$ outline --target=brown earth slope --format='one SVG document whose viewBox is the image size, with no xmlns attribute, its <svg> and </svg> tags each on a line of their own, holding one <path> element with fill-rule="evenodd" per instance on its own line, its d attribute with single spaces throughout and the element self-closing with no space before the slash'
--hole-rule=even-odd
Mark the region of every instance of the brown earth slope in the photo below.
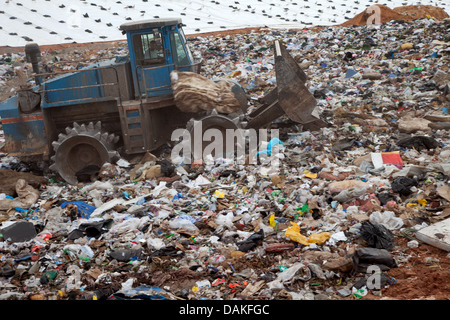
<svg viewBox="0 0 450 320">
<path fill-rule="evenodd" d="M 441 8 L 433 6 L 427 5 L 412 5 L 399 7 L 394 8 L 393 11 L 410 17 L 411 20 L 418 19 L 422 19 L 428 16 L 438 19 L 442 19 L 449 18 L 449 15 Z"/>
<path fill-rule="evenodd" d="M 377 6 L 380 8 L 380 23 L 386 23 L 395 20 L 413 21 L 412 20 L 425 18 L 428 16 L 433 17 L 437 19 L 442 19 L 450 17 L 443 9 L 438 7 L 426 5 L 414 5 L 398 7 L 391 9 L 387 6 L 378 4 Z M 359 25 L 357 26 L 365 25 L 374 13 L 374 12 L 366 9 L 358 14 L 354 17 L 339 25 L 346 27 L 354 25 Z"/>
</svg>

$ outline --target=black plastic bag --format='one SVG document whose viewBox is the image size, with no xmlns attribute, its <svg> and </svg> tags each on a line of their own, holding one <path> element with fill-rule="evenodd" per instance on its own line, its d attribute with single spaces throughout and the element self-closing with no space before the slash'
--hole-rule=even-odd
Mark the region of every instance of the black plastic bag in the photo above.
<svg viewBox="0 0 450 320">
<path fill-rule="evenodd" d="M 380 288 L 382 288 L 394 281 L 394 278 L 385 273 L 381 273 L 380 275 L 379 273 L 380 279 Z M 352 286 L 356 289 L 361 289 L 362 287 L 367 286 L 367 281 L 368 281 L 367 277 L 363 277 L 365 278 L 361 278 Z"/>
<path fill-rule="evenodd" d="M 428 150 L 437 148 L 439 146 L 439 142 L 433 138 L 432 137 L 424 136 L 410 136 L 412 137 L 408 137 L 398 140 L 396 143 L 398 146 L 411 149 L 413 148 L 419 151 L 419 153 L 422 149 L 426 149 Z"/>
<path fill-rule="evenodd" d="M 352 258 L 353 262 L 353 268 L 355 272 L 367 272 L 367 268 L 370 266 L 377 265 L 381 271 L 386 271 L 392 268 L 397 267 L 397 263 L 392 256 L 388 251 L 384 249 L 368 248 L 361 248 L 356 250 Z"/>
<path fill-rule="evenodd" d="M 148 256 L 147 261 L 151 263 L 153 261 L 153 257 L 166 256 L 173 257 L 177 257 L 184 256 L 185 253 L 182 250 L 180 253 L 180 249 L 172 245 L 169 246 L 165 247 L 164 247 L 155 251 Z"/>
<path fill-rule="evenodd" d="M 257 232 L 252 234 L 249 238 L 243 241 L 237 243 L 238 245 L 238 250 L 243 252 L 247 252 L 255 248 L 262 243 L 262 242 L 264 238 L 264 233 L 262 228 L 261 230 Z"/>
<path fill-rule="evenodd" d="M 342 151 L 346 150 L 351 149 L 354 144 L 355 140 L 350 138 L 345 138 L 340 140 L 335 143 L 333 143 L 332 150 L 335 151 Z"/>
<path fill-rule="evenodd" d="M 376 195 L 382 206 L 386 205 L 387 203 L 388 202 L 392 200 L 396 201 L 397 200 L 395 195 L 387 192 L 383 192 Z"/>
<path fill-rule="evenodd" d="M 412 193 L 413 192 L 409 189 L 412 187 L 417 185 L 417 181 L 414 179 L 412 179 L 404 177 L 399 177 L 392 181 L 391 185 L 392 191 L 393 191 L 400 194 L 404 196 L 406 196 Z"/>
<path fill-rule="evenodd" d="M 173 174 L 175 170 L 175 166 L 169 161 L 165 159 L 164 160 L 158 161 L 156 161 L 156 164 L 161 166 L 161 173 L 166 177 L 171 177 Z"/>
<path fill-rule="evenodd" d="M 111 251 L 109 255 L 110 258 L 122 262 L 127 262 L 134 258 L 134 257 L 139 258 L 140 258 L 142 253 L 142 249 L 118 249 L 120 250 Z"/>
<path fill-rule="evenodd" d="M 395 243 L 395 239 L 393 233 L 388 229 L 384 226 L 380 224 L 369 222 L 371 221 L 363 221 L 360 231 L 360 236 L 366 241 L 368 246 L 374 248 L 391 250 Z"/>
<path fill-rule="evenodd" d="M 72 231 L 68 236 L 68 240 L 74 240 L 78 238 L 86 236 L 90 238 L 98 238 L 104 233 L 111 228 L 113 223 L 113 219 L 106 219 L 108 220 L 97 221 L 86 223 L 81 224 L 78 228 Z"/>
</svg>

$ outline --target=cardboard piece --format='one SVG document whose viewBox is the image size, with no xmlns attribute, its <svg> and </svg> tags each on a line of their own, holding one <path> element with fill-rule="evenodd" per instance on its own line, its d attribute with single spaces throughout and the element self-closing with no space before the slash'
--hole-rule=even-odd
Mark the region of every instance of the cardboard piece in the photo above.
<svg viewBox="0 0 450 320">
<path fill-rule="evenodd" d="M 373 164 L 376 170 L 377 169 L 382 167 L 385 165 L 393 165 L 400 169 L 404 168 L 403 167 L 403 163 L 401 158 L 399 152 L 382 152 L 380 153 L 371 153 L 371 159 Z"/>
</svg>

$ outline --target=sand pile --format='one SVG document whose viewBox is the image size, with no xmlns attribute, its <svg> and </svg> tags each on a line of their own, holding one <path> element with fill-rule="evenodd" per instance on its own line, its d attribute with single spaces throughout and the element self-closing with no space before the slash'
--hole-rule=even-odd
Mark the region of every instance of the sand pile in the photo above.
<svg viewBox="0 0 450 320">
<path fill-rule="evenodd" d="M 443 9 L 438 7 L 426 5 L 416 5 L 404 6 L 391 9 L 387 6 L 378 4 L 380 11 L 380 23 L 386 23 L 395 20 L 411 21 L 415 19 L 419 19 L 426 18 L 427 15 L 433 17 L 437 19 L 442 19 L 450 17 Z M 352 19 L 348 20 L 340 25 L 346 27 L 354 25 L 358 25 L 359 26 L 367 24 L 368 21 L 372 21 L 372 23 L 379 23 L 374 19 L 375 11 L 368 8 L 355 16 Z"/>
</svg>

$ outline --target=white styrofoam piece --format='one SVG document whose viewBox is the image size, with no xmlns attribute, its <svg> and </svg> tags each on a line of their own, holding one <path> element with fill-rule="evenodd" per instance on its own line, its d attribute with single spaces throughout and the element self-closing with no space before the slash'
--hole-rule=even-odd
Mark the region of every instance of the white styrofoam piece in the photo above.
<svg viewBox="0 0 450 320">
<path fill-rule="evenodd" d="M 435 247 L 439 248 L 446 251 L 450 251 L 450 218 L 441 221 L 419 230 L 416 234 L 417 239 Z"/>
</svg>

